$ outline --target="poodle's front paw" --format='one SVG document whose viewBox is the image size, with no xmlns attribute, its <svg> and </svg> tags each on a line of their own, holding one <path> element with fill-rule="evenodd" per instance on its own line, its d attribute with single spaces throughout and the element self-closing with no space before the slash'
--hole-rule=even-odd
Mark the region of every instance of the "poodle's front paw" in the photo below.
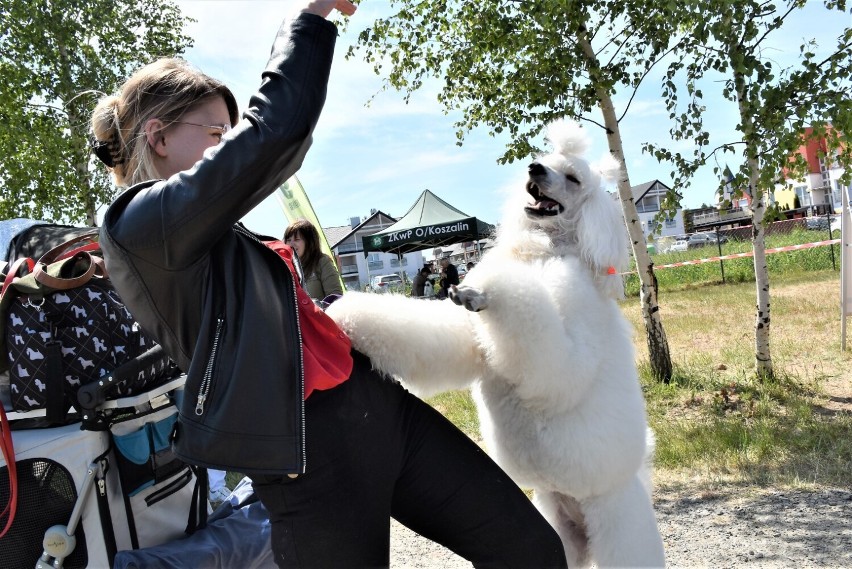
<svg viewBox="0 0 852 569">
<path fill-rule="evenodd" d="M 464 307 L 468 310 L 474 312 L 478 312 L 488 307 L 487 300 L 487 296 L 485 292 L 468 286 L 464 286 L 458 287 L 452 284 L 449 294 L 449 298 L 456 304 Z"/>
</svg>

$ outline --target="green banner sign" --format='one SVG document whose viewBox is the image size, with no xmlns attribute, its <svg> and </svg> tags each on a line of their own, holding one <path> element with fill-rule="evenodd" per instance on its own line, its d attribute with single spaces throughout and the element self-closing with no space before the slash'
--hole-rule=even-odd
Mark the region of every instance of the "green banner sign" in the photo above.
<svg viewBox="0 0 852 569">
<path fill-rule="evenodd" d="M 463 238 L 475 235 L 477 225 L 475 217 L 444 223 L 405 229 L 385 234 L 374 235 L 363 238 L 368 250 L 390 250 L 411 243 L 427 242 L 451 240 L 456 237 Z"/>
</svg>

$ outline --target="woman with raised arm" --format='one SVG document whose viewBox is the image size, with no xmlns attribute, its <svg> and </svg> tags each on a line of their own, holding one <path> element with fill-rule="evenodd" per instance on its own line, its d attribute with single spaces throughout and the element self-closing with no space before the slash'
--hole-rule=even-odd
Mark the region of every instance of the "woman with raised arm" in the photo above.
<svg viewBox="0 0 852 569">
<path fill-rule="evenodd" d="M 188 376 L 173 442 L 174 451 L 188 463 L 247 473 L 270 515 L 275 562 L 282 567 L 377 567 L 389 564 L 389 517 L 446 546 L 480 567 L 548 567 L 565 565 L 561 541 L 518 487 L 468 438 L 441 415 L 388 378 L 377 377 L 365 356 L 351 351 L 349 340 L 313 302 L 298 282 L 288 245 L 253 234 L 237 222 L 298 170 L 304 158 L 324 102 L 336 35 L 336 27 L 325 19 L 334 8 L 350 16 L 356 8 L 346 0 L 312 0 L 284 22 L 276 38 L 259 88 L 240 119 L 233 95 L 224 85 L 177 59 L 160 60 L 136 72 L 114 96 L 101 99 L 92 118 L 95 151 L 121 186 L 128 186 L 106 212 L 100 241 L 113 282 L 139 323 L 154 336 Z"/>
</svg>

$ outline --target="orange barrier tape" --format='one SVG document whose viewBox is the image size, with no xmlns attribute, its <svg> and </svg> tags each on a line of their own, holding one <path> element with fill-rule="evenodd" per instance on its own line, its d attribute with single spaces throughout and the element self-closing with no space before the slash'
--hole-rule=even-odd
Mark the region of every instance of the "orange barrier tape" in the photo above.
<svg viewBox="0 0 852 569">
<path fill-rule="evenodd" d="M 692 265 L 696 265 L 704 263 L 721 261 L 723 260 L 753 257 L 753 251 L 740 253 L 706 258 L 675 263 L 662 265 L 655 265 L 654 270 L 661 269 Z M 839 244 L 842 239 L 833 239 L 822 241 L 774 248 L 765 250 L 766 254 L 804 249 L 835 244 Z M 631 271 L 623 274 L 631 274 L 636 271 Z"/>
</svg>

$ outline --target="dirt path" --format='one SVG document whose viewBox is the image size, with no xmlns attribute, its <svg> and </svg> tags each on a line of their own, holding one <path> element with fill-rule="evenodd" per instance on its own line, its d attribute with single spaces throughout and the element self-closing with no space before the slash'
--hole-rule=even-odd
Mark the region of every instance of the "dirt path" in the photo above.
<svg viewBox="0 0 852 569">
<path fill-rule="evenodd" d="M 657 517 L 666 550 L 667 566 L 673 568 L 693 568 L 697 567 L 732 568 L 746 565 L 757 568 L 852 567 L 852 491 L 837 489 L 776 491 L 753 489 L 754 493 L 744 496 L 741 488 L 736 493 L 695 495 L 658 493 L 655 502 Z M 392 549 L 391 566 L 396 569 L 467 569 L 472 565 L 443 548 L 394 523 L 392 530 Z"/>
<path fill-rule="evenodd" d="M 665 489 L 658 487 L 655 491 L 655 509 L 666 552 L 667 566 L 671 568 L 738 568 L 743 566 L 772 569 L 823 567 L 852 567 L 852 485 L 845 489 L 836 488 L 780 489 L 754 487 L 739 487 L 715 492 Z M 395 569 L 470 569 L 472 565 L 444 548 L 425 539 L 394 522 L 392 529 L 391 566 Z M 822 381 L 815 411 L 829 414 L 852 413 L 852 370 L 844 370 L 840 375 Z"/>
</svg>

